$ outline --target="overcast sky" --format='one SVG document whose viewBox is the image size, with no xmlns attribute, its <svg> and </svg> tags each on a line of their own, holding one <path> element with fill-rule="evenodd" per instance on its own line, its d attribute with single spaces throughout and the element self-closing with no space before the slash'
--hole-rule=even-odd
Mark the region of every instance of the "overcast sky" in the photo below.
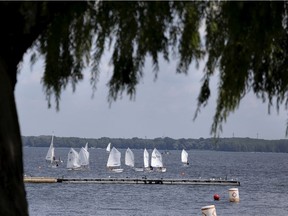
<svg viewBox="0 0 288 216">
<path fill-rule="evenodd" d="M 31 68 L 27 57 L 25 57 L 16 88 L 16 100 L 22 135 L 26 136 L 51 135 L 53 131 L 56 136 L 67 137 L 96 138 L 104 137 L 119 138 L 130 138 L 134 137 L 147 138 L 165 137 L 178 138 L 206 138 L 211 137 L 210 131 L 215 108 L 216 89 L 217 77 L 214 77 L 212 85 L 212 95 L 207 106 L 203 108 L 195 121 L 193 119 L 197 104 L 197 97 L 200 89 L 202 74 L 202 68 L 197 69 L 191 65 L 188 75 L 176 74 L 176 61 L 173 60 L 169 63 L 161 61 L 157 80 L 155 81 L 151 63 L 148 59 L 144 71 L 144 78 L 137 87 L 136 98 L 132 102 L 126 94 L 115 102 L 110 107 L 107 101 L 108 91 L 107 83 L 112 73 L 112 69 L 108 63 L 108 59 L 103 59 L 101 66 L 102 71 L 94 97 L 92 98 L 92 88 L 89 82 L 89 71 L 85 71 L 84 80 L 77 85 L 75 94 L 73 92 L 70 84 L 61 96 L 60 111 L 56 112 L 54 100 L 49 110 L 41 82 L 43 67 L 41 60 Z M 249 94 L 242 101 L 238 110 L 230 115 L 223 127 L 223 131 L 220 137 L 244 137 L 268 139 L 285 139 L 285 134 L 287 115 L 283 109 L 278 115 L 274 109 L 271 115 L 267 115 L 267 105 L 263 103 L 253 95 Z"/>
</svg>

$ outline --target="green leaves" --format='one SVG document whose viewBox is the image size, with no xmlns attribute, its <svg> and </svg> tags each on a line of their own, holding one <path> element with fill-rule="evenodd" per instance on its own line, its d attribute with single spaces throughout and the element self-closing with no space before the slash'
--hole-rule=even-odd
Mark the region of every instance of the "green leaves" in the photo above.
<svg viewBox="0 0 288 216">
<path fill-rule="evenodd" d="M 269 109 L 273 106 L 273 98 L 276 98 L 276 103 L 277 111 L 286 97 L 287 84 L 286 79 L 287 55 L 285 46 L 287 34 L 284 24 L 286 11 L 285 2 L 221 2 L 217 6 L 213 6 L 207 15 L 207 32 L 206 43 L 208 58 L 206 72 L 206 76 L 211 76 L 217 67 L 220 73 L 218 91 L 218 95 L 216 111 L 211 131 L 215 134 L 221 131 L 221 124 L 226 121 L 229 114 L 238 108 L 241 100 L 249 90 L 253 90 L 265 102 L 267 97 Z"/>
<path fill-rule="evenodd" d="M 135 96 L 136 87 L 143 75 L 143 69 L 146 57 L 151 56 L 155 74 L 157 78 L 159 53 L 168 63 L 171 53 L 179 55 L 177 73 L 188 73 L 190 64 L 194 62 L 198 63 L 207 55 L 206 67 L 203 72 L 203 83 L 198 99 L 197 113 L 201 107 L 206 105 L 210 96 L 209 79 L 219 70 L 218 94 L 217 105 L 211 131 L 214 135 L 221 131 L 222 125 L 230 113 L 237 109 L 242 98 L 251 90 L 264 101 L 268 100 L 269 110 L 273 105 L 275 99 L 277 111 L 284 102 L 286 109 L 288 104 L 287 96 L 288 82 L 287 59 L 288 55 L 287 50 L 288 41 L 287 30 L 287 2 L 177 2 L 155 1 L 151 2 L 141 1 L 130 2 L 99 1 L 90 3 L 76 2 L 67 3 L 67 9 L 64 14 L 59 14 L 39 38 L 41 52 L 45 57 L 45 73 L 43 81 L 50 106 L 51 95 L 55 95 L 57 109 L 59 107 L 60 93 L 71 82 L 74 89 L 78 81 L 82 80 L 82 70 L 90 64 L 92 65 L 91 78 L 91 84 L 95 90 L 100 70 L 99 66 L 105 49 L 112 49 L 110 62 L 113 66 L 113 74 L 108 84 L 109 88 L 108 102 L 114 101 L 125 92 L 132 98 Z M 199 31 L 200 26 L 205 23 L 205 34 L 202 41 Z M 49 3 L 45 4 L 45 9 L 49 9 Z"/>
<path fill-rule="evenodd" d="M 59 102 L 62 90 L 66 88 L 67 84 L 71 82 L 74 91 L 78 81 L 83 79 L 82 71 L 85 65 L 84 57 L 86 57 L 86 65 L 90 56 L 91 43 L 92 38 L 90 22 L 87 22 L 88 14 L 87 15 L 85 4 L 73 4 L 67 6 L 67 13 L 56 16 L 45 31 L 40 36 L 39 51 L 45 58 L 45 72 L 42 80 L 47 97 L 49 108 L 51 105 L 51 97 L 54 93 L 56 102 L 56 108 L 59 109 Z"/>
</svg>

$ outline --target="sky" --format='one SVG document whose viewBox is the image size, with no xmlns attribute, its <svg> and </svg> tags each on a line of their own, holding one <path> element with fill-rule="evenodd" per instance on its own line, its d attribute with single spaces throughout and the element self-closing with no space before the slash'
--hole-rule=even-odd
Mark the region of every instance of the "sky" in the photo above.
<svg viewBox="0 0 288 216">
<path fill-rule="evenodd" d="M 29 53 L 25 55 L 23 64 L 18 76 L 15 94 L 21 133 L 25 136 L 54 135 L 60 137 L 98 138 L 104 137 L 119 138 L 131 138 L 135 137 L 152 139 L 160 137 L 170 137 L 175 139 L 184 138 L 208 138 L 212 136 L 210 132 L 216 105 L 218 76 L 213 77 L 211 84 L 211 96 L 206 107 L 202 108 L 197 118 L 193 120 L 197 105 L 197 98 L 200 90 L 203 73 L 203 62 L 198 69 L 191 64 L 188 75 L 176 73 L 177 60 L 173 59 L 168 63 L 160 59 L 158 77 L 156 82 L 151 61 L 147 58 L 144 70 L 144 77 L 138 85 L 136 91 L 136 97 L 132 101 L 124 92 L 123 97 L 109 105 L 107 98 L 108 94 L 107 82 L 112 74 L 112 68 L 109 64 L 108 56 L 101 60 L 101 72 L 96 91 L 92 99 L 93 90 L 89 82 L 90 75 L 88 70 L 84 70 L 84 79 L 76 87 L 74 94 L 70 84 L 61 95 L 60 110 L 56 111 L 54 100 L 49 110 L 41 82 L 43 71 L 43 63 L 40 59 L 32 68 L 29 62 Z M 287 113 L 283 108 L 278 114 L 274 108 L 269 116 L 267 104 L 263 104 L 257 97 L 250 93 L 241 101 L 239 108 L 229 116 L 227 121 L 223 126 L 223 130 L 219 137 L 245 137 L 265 139 L 285 139 L 286 122 L 288 118 Z"/>
</svg>

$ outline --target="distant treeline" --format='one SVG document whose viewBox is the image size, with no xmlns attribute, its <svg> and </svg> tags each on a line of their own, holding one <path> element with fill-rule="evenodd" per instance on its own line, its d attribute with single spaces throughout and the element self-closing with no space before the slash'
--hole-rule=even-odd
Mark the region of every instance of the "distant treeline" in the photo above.
<svg viewBox="0 0 288 216">
<path fill-rule="evenodd" d="M 89 147 L 100 148 L 106 148 L 108 143 L 110 143 L 117 148 L 145 149 L 143 148 L 151 149 L 155 147 L 162 150 L 180 150 L 184 149 L 189 150 L 204 150 L 227 151 L 252 152 L 279 152 L 288 153 L 288 140 L 269 140 L 246 138 L 217 138 L 181 139 L 175 139 L 167 137 L 163 138 L 148 139 L 136 138 L 127 139 L 121 138 L 112 138 L 104 137 L 96 139 L 88 138 L 66 137 L 54 137 L 54 147 L 64 147 L 71 148 L 69 147 L 79 148 L 84 146 L 88 141 Z M 51 142 L 51 136 L 22 136 L 23 146 L 40 147 L 48 147 Z"/>
</svg>

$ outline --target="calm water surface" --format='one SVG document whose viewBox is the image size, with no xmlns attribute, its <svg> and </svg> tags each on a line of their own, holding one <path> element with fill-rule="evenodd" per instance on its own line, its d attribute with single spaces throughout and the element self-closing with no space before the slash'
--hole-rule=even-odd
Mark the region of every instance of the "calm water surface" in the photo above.
<svg viewBox="0 0 288 216">
<path fill-rule="evenodd" d="M 45 159 L 48 148 L 30 148 L 24 148 L 24 167 L 26 175 L 81 178 L 106 177 L 121 177 L 174 178 L 225 178 L 239 180 L 241 184 L 239 188 L 240 203 L 230 203 L 228 191 L 231 186 L 205 186 L 183 185 L 149 185 L 89 184 L 26 184 L 26 188 L 30 215 L 35 216 L 59 215 L 64 216 L 84 215 L 117 216 L 149 216 L 161 216 L 201 215 L 201 207 L 212 204 L 216 206 L 217 216 L 227 215 L 240 216 L 262 215 L 260 216 L 288 215 L 288 154 L 276 153 L 254 153 L 199 151 L 189 151 L 190 167 L 182 167 L 180 160 L 180 151 L 170 151 L 170 154 L 163 154 L 164 162 L 167 168 L 167 173 L 151 173 L 135 172 L 123 166 L 125 172 L 116 174 L 107 172 L 105 167 L 108 155 L 104 149 L 89 149 L 90 155 L 90 171 L 69 171 L 65 169 L 69 148 L 56 148 L 56 154 L 65 161 L 58 169 L 48 168 Z M 143 163 L 143 150 L 131 150 L 135 153 L 136 167 L 141 167 Z M 212 196 L 217 192 L 220 196 L 220 201 L 214 201 Z M 122 160 L 124 165 L 124 157 L 125 149 L 119 149 L 122 153 Z M 153 150 L 148 150 L 150 154 Z"/>
</svg>

